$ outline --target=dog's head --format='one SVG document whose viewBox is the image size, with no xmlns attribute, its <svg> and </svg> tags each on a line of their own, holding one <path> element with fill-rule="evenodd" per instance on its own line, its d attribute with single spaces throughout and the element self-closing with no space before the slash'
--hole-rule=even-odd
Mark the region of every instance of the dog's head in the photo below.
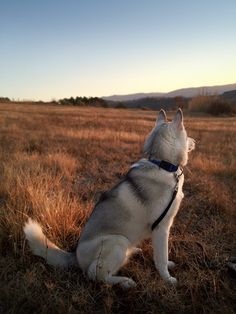
<svg viewBox="0 0 236 314">
<path fill-rule="evenodd" d="M 183 121 L 183 114 L 181 109 L 178 109 L 172 121 L 167 123 L 167 118 L 164 110 L 160 111 L 155 124 L 154 128 L 148 136 L 144 144 L 144 153 L 148 155 L 149 158 L 153 158 L 170 162 L 174 164 L 183 166 L 187 164 L 188 157 L 188 153 L 195 148 L 195 141 L 187 136 Z"/>
</svg>

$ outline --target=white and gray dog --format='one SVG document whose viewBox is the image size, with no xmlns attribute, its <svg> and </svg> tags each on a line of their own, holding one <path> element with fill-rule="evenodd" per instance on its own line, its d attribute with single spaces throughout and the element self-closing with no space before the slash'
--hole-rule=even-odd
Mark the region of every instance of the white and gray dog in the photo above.
<svg viewBox="0 0 236 314">
<path fill-rule="evenodd" d="M 137 251 L 136 245 L 146 238 L 152 238 L 155 265 L 163 279 L 168 282 L 174 284 L 178 281 L 169 274 L 168 268 L 174 267 L 175 263 L 168 260 L 168 241 L 169 231 L 184 195 L 182 189 L 184 178 L 181 168 L 187 164 L 188 154 L 195 147 L 194 140 L 188 137 L 184 128 L 182 112 L 179 108 L 172 122 L 167 122 L 165 111 L 160 111 L 155 125 L 144 144 L 144 152 L 149 158 L 142 159 L 133 165 L 122 181 L 110 190 L 104 193 L 96 205 L 81 234 L 77 248 L 76 253 L 69 253 L 62 250 L 45 237 L 39 224 L 29 219 L 24 228 L 25 235 L 34 254 L 45 258 L 48 263 L 55 266 L 67 267 L 73 265 L 77 265 L 93 280 L 99 280 L 111 284 L 119 284 L 125 288 L 133 287 L 137 285 L 132 279 L 122 276 L 115 275 L 131 254 Z"/>
</svg>

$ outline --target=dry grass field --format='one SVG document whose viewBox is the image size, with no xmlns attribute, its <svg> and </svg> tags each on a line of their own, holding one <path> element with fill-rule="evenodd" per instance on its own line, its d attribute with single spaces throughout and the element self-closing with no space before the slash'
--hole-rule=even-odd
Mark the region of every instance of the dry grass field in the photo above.
<svg viewBox="0 0 236 314">
<path fill-rule="evenodd" d="M 32 255 L 23 236 L 22 227 L 27 218 L 31 217 L 39 221 L 48 237 L 59 246 L 67 250 L 74 250 L 82 228 L 101 192 L 115 184 L 129 168 L 132 163 L 140 158 L 142 145 L 145 137 L 154 124 L 156 113 L 151 111 L 107 109 L 103 108 L 82 108 L 39 105 L 9 104 L 0 104 L 0 111 L 0 264 L 0 312 L 5 313 L 228 313 L 236 313 L 236 291 L 235 276 L 228 271 L 226 264 L 229 256 L 236 255 L 235 209 L 236 205 L 236 118 L 185 117 L 185 123 L 189 136 L 195 138 L 197 143 L 196 150 L 191 154 L 189 163 L 185 170 L 184 200 L 171 230 L 170 243 L 170 256 L 178 265 L 172 272 L 179 281 L 178 287 L 168 287 L 161 280 L 155 268 L 152 257 L 152 248 L 149 241 L 142 243 L 143 254 L 135 255 L 126 266 L 121 269 L 121 273 L 129 276 L 137 282 L 137 288 L 125 292 L 117 286 L 111 287 L 101 283 L 90 282 L 78 268 L 65 271 L 52 268 L 41 259 Z"/>
</svg>

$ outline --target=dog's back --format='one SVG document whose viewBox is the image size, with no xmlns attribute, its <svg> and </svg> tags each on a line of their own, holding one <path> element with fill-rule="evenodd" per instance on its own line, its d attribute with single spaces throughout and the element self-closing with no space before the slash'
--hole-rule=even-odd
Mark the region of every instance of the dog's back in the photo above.
<svg viewBox="0 0 236 314">
<path fill-rule="evenodd" d="M 149 162 L 142 159 L 136 166 L 131 169 L 122 181 L 111 190 L 104 193 L 95 207 L 81 234 L 79 243 L 90 240 L 102 235 L 119 234 L 128 238 L 131 242 L 134 245 L 145 238 L 150 237 L 151 231 L 151 225 L 153 221 L 153 217 L 159 216 L 170 198 L 175 183 L 170 175 Z"/>
</svg>

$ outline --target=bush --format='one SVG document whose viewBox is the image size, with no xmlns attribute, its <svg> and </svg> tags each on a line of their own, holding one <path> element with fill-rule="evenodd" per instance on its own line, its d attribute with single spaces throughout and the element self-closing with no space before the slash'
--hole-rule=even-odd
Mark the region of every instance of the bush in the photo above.
<svg viewBox="0 0 236 314">
<path fill-rule="evenodd" d="M 215 99 L 217 100 L 212 101 L 208 108 L 208 113 L 214 115 L 226 114 L 230 114 L 235 113 L 235 111 L 232 105 L 228 102 L 224 100 L 220 99 Z"/>
<path fill-rule="evenodd" d="M 202 112 L 214 115 L 226 114 L 230 114 L 235 113 L 235 110 L 231 104 L 227 101 L 216 96 L 198 96 L 190 100 L 189 105 L 188 107 L 190 111 L 195 112 Z"/>
<path fill-rule="evenodd" d="M 84 106 L 107 107 L 108 107 L 107 103 L 104 99 L 97 97 L 88 97 L 90 98 L 84 97 L 72 97 L 68 98 L 60 99 L 58 103 L 62 105 L 68 105 L 84 107 Z"/>
<path fill-rule="evenodd" d="M 127 107 L 124 103 L 120 102 L 115 106 L 115 108 L 120 109 L 127 109 Z"/>
<path fill-rule="evenodd" d="M 199 96 L 192 98 L 189 102 L 189 103 L 188 107 L 190 111 L 195 112 L 206 112 L 211 101 L 211 97 L 209 96 Z"/>
<path fill-rule="evenodd" d="M 11 100 L 7 97 L 0 97 L 0 103 L 10 102 Z"/>
</svg>

